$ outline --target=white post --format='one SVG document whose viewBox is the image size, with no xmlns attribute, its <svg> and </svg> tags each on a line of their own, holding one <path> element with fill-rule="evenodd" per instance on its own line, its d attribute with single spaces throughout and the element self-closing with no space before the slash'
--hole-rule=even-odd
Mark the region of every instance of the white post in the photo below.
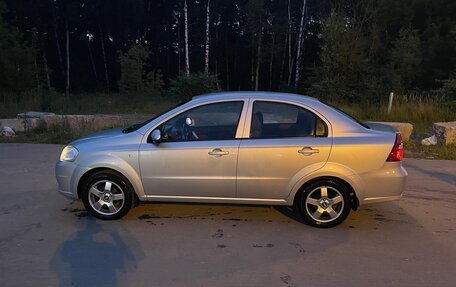
<svg viewBox="0 0 456 287">
<path fill-rule="evenodd" d="M 388 113 L 390 113 L 392 106 L 394 95 L 394 93 L 392 92 L 390 92 L 388 106 Z"/>
</svg>

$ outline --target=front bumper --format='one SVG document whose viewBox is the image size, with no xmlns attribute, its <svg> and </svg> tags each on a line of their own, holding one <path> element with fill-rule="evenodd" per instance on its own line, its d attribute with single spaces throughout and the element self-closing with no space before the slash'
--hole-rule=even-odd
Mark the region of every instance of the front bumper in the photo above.
<svg viewBox="0 0 456 287">
<path fill-rule="evenodd" d="M 58 183 L 58 192 L 63 195 L 70 198 L 74 199 L 78 199 L 78 195 L 77 188 L 78 183 L 83 174 L 89 170 L 89 168 L 81 167 L 73 162 L 59 161 L 56 164 L 55 171 L 56 179 Z"/>
</svg>

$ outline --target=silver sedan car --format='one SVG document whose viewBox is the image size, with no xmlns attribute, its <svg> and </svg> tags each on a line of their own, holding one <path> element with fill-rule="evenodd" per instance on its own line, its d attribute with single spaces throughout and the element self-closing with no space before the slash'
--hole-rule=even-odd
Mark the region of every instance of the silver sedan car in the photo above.
<svg viewBox="0 0 456 287">
<path fill-rule="evenodd" d="M 333 227 L 344 221 L 352 209 L 356 210 L 359 205 L 400 199 L 407 174 L 402 165 L 403 144 L 400 134 L 380 126 L 369 127 L 337 109 L 325 104 L 314 98 L 294 94 L 255 92 L 235 92 L 201 95 L 144 123 L 121 129 L 114 129 L 95 134 L 75 141 L 64 148 L 56 165 L 56 175 L 59 186 L 59 192 L 72 198 L 81 199 L 88 212 L 99 219 L 119 219 L 140 202 L 153 201 L 273 205 L 293 206 L 305 222 L 316 227 Z"/>
</svg>

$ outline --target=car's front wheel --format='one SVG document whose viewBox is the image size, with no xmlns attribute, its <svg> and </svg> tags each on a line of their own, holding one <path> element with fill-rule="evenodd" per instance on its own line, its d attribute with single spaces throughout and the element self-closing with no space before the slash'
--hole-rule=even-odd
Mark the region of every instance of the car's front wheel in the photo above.
<svg viewBox="0 0 456 287">
<path fill-rule="evenodd" d="M 82 200 L 85 207 L 88 212 L 95 217 L 106 220 L 112 220 L 121 218 L 131 209 L 133 202 L 133 191 L 128 182 L 121 176 L 114 172 L 108 171 L 103 171 L 91 175 L 84 183 L 81 195 Z"/>
<path fill-rule="evenodd" d="M 320 180 L 305 187 L 298 196 L 296 204 L 297 209 L 304 221 L 311 226 L 323 228 L 327 228 L 335 226 L 343 222 L 347 217 L 351 208 L 351 202 L 350 193 L 344 185 L 334 180 Z"/>
</svg>

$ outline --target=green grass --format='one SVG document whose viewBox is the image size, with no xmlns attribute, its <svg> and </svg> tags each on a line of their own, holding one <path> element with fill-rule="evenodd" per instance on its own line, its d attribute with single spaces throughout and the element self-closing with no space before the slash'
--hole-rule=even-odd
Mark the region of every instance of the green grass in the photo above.
<svg viewBox="0 0 456 287">
<path fill-rule="evenodd" d="M 376 121 L 386 121 L 405 122 L 413 124 L 414 128 L 414 132 L 421 133 L 425 133 L 432 132 L 432 127 L 434 122 L 456 121 L 456 106 L 442 104 L 431 101 L 421 101 L 419 102 L 412 102 L 398 103 L 394 105 L 390 113 L 387 112 L 387 103 L 371 104 L 372 103 L 360 104 L 334 103 L 334 105 L 361 120 L 365 121 L 369 120 Z"/>
<path fill-rule="evenodd" d="M 58 114 L 151 114 L 155 114 L 165 110 L 174 105 L 177 101 L 174 99 L 165 98 L 160 96 L 149 96 L 139 95 L 135 96 L 129 95 L 94 93 L 90 93 L 72 94 L 68 99 L 62 94 L 53 93 L 39 96 L 24 95 L 1 97 L 11 99 L 0 104 L 0 118 L 14 118 L 19 113 L 27 111 L 39 111 L 52 112 Z"/>
<path fill-rule="evenodd" d="M 412 158 L 436 159 L 452 160 L 456 160 L 456 144 L 447 145 L 439 144 L 432 146 L 425 146 L 421 145 L 420 141 L 416 140 L 412 140 L 406 144 L 405 151 L 405 157 Z"/>
</svg>

